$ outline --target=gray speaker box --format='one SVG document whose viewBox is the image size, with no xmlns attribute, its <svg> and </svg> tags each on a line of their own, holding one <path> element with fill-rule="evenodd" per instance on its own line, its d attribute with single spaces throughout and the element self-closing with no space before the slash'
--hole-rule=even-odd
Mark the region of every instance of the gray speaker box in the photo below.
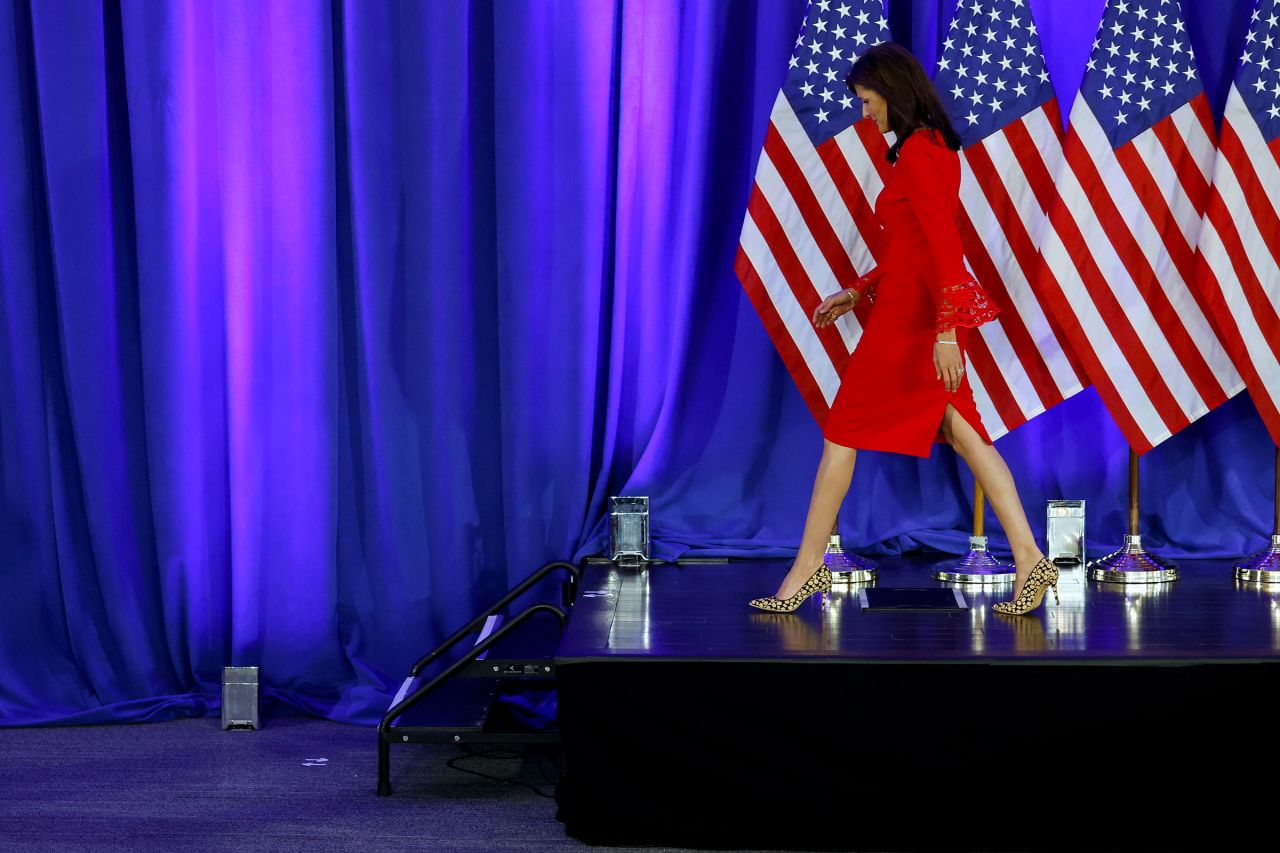
<svg viewBox="0 0 1280 853">
<path fill-rule="evenodd" d="M 224 667 L 221 712 L 221 724 L 223 729 L 241 729 L 250 728 L 256 730 L 260 728 L 258 693 L 259 689 L 259 667 Z"/>
</svg>

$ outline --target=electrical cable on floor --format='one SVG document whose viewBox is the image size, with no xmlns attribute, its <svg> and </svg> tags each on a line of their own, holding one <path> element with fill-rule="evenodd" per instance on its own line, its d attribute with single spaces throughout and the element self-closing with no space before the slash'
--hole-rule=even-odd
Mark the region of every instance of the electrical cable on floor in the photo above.
<svg viewBox="0 0 1280 853">
<path fill-rule="evenodd" d="M 446 762 L 446 767 L 494 781 L 525 787 L 542 797 L 554 799 L 554 794 L 545 792 L 533 784 L 515 779 L 492 775 L 457 764 L 459 761 L 470 758 L 478 758 L 492 760 L 510 760 L 521 759 L 525 757 L 523 753 L 517 750 L 497 748 L 484 751 L 476 750 L 464 744 L 459 745 L 466 753 L 453 757 Z M 540 762 L 540 769 L 544 779 L 554 784 L 553 780 L 548 778 L 545 771 Z"/>
</svg>

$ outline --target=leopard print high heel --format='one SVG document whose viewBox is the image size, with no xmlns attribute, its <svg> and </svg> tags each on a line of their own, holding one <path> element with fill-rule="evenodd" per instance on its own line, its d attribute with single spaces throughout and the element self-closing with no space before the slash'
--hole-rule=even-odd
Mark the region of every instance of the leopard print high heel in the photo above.
<svg viewBox="0 0 1280 853">
<path fill-rule="evenodd" d="M 820 594 L 823 610 L 826 606 L 826 598 L 831 589 L 832 583 L 832 576 L 827 566 L 824 564 L 816 569 L 814 573 L 794 595 L 786 599 L 781 599 L 771 596 L 753 599 L 749 603 L 752 607 L 770 612 L 787 613 L 793 612 L 810 596 L 816 592 Z"/>
<path fill-rule="evenodd" d="M 1045 593 L 1051 586 L 1055 599 L 1055 604 L 1059 604 L 1057 585 L 1059 578 L 1059 568 L 1045 556 L 1033 568 L 1017 598 L 1012 601 L 993 604 L 993 610 L 1000 613 L 1015 615 L 1023 615 L 1039 607 L 1044 599 Z"/>
</svg>

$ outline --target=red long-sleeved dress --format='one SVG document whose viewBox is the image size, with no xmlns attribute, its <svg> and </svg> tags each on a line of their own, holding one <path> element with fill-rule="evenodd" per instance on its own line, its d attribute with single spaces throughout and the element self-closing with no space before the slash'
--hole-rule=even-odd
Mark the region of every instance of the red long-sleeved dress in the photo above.
<svg viewBox="0 0 1280 853">
<path fill-rule="evenodd" d="M 917 130 L 902 144 L 897 161 L 876 201 L 875 212 L 883 230 L 878 266 L 851 286 L 874 305 L 861 338 L 849 360 L 823 429 L 824 438 L 843 446 L 928 457 L 934 441 L 943 441 L 939 431 L 946 408 L 950 404 L 990 444 L 990 439 L 978 414 L 966 375 L 955 392 L 947 392 L 943 380 L 937 378 L 932 354 L 938 333 L 955 327 L 962 355 L 967 331 L 995 318 L 998 309 L 966 268 L 956 218 L 959 202 L 960 167 L 958 154 L 946 147 L 940 135 L 931 130 Z"/>
</svg>

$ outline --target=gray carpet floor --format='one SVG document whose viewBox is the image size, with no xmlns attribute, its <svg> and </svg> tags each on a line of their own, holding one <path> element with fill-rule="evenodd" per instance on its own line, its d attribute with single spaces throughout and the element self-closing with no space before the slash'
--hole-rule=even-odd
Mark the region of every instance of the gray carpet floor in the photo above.
<svg viewBox="0 0 1280 853">
<path fill-rule="evenodd" d="M 376 733 L 371 729 L 301 718 L 269 719 L 259 731 L 222 731 L 214 718 L 138 725 L 0 729 L 0 851 L 362 851 L 528 851 L 597 850 L 566 836 L 555 817 L 556 803 L 525 786 L 482 778 L 447 766 L 448 761 L 465 753 L 454 745 L 409 745 L 392 747 L 394 797 L 376 798 Z M 457 765 L 554 793 L 555 753 L 546 750 L 513 758 L 462 758 Z"/>
</svg>

